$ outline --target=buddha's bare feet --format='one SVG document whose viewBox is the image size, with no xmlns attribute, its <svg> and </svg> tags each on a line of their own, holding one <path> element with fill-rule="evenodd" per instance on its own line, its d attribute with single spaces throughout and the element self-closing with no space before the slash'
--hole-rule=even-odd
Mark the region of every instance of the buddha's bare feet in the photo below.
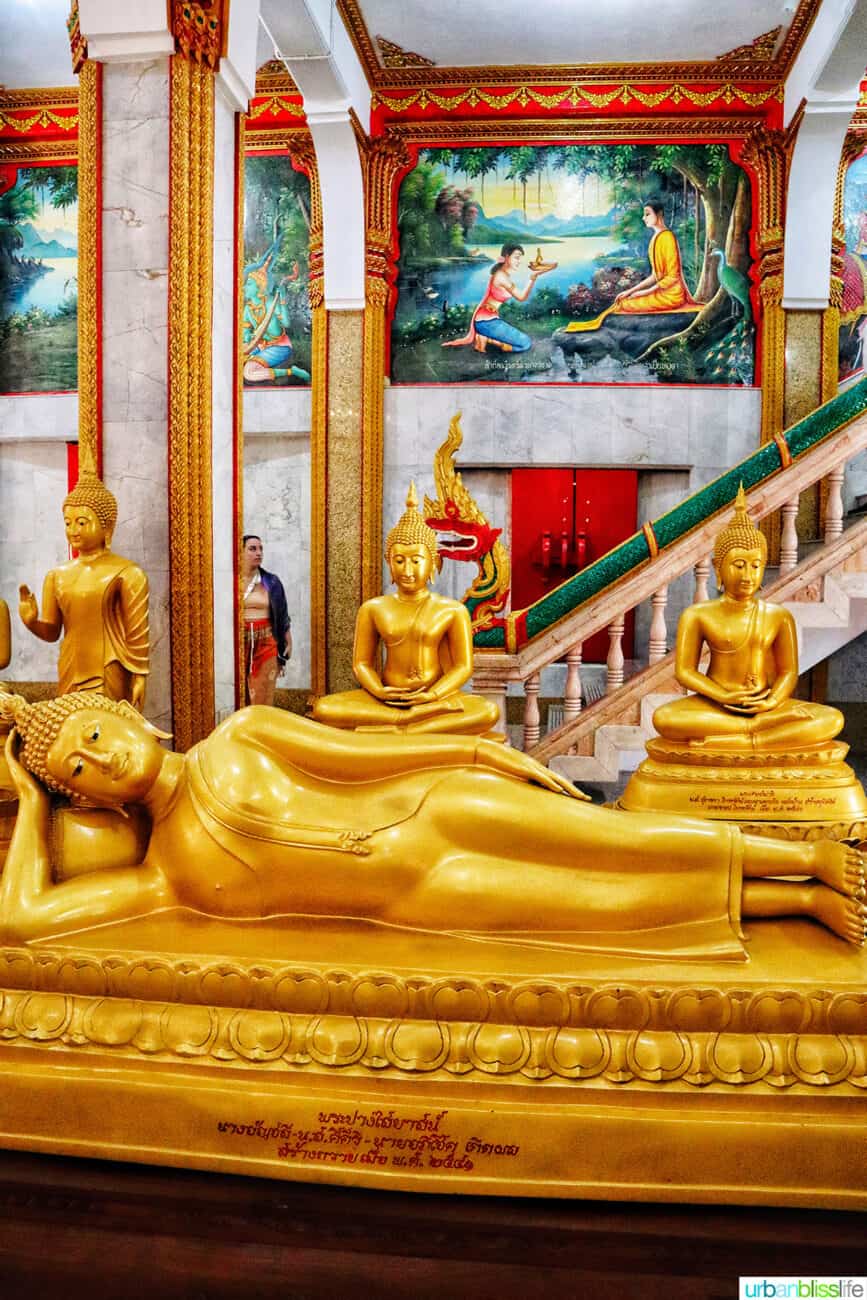
<svg viewBox="0 0 867 1300">
<path fill-rule="evenodd" d="M 867 906 L 853 898 L 848 898 L 824 885 L 811 886 L 809 913 L 842 938 L 857 946 L 863 946 L 867 932 Z"/>
<path fill-rule="evenodd" d="M 839 893 L 862 901 L 867 891 L 865 883 L 865 855 L 846 844 L 823 840 L 810 845 L 807 865 L 812 875 Z"/>
</svg>

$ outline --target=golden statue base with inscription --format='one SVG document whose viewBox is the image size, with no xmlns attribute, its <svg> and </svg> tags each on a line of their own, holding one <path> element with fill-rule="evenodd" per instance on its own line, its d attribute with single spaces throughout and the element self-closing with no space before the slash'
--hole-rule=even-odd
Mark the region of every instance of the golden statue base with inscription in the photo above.
<svg viewBox="0 0 867 1300">
<path fill-rule="evenodd" d="M 849 747 L 840 741 L 806 746 L 783 755 L 768 750 L 737 754 L 656 738 L 646 742 L 648 756 L 634 773 L 616 807 L 635 812 L 658 811 L 735 822 L 746 832 L 809 840 L 820 838 L 859 841 L 867 840 L 867 796 L 851 767 L 844 762 Z"/>
<path fill-rule="evenodd" d="M 513 948 L 498 942 L 464 942 L 461 976 L 454 976 L 455 940 L 348 922 L 251 922 L 243 928 L 187 915 L 188 952 L 162 952 L 163 916 L 102 927 L 66 940 L 0 950 L 0 1140 L 2 1146 L 308 1181 L 429 1192 L 867 1209 L 863 1151 L 867 1081 L 867 955 L 805 920 L 752 928 L 749 964 L 644 960 Z M 242 955 L 253 941 L 260 956 L 254 964 Z"/>
</svg>

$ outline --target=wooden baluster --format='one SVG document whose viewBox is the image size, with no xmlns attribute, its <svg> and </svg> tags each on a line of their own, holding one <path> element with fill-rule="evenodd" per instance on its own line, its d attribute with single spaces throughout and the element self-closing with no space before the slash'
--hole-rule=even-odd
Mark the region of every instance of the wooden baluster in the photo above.
<svg viewBox="0 0 867 1300">
<path fill-rule="evenodd" d="M 695 603 L 699 603 L 708 600 L 708 582 L 711 566 L 709 557 L 698 562 L 694 567 L 695 585 Z"/>
<path fill-rule="evenodd" d="M 580 713 L 582 706 L 581 694 L 582 690 L 580 671 L 582 661 L 583 643 L 579 642 L 571 647 L 566 656 L 567 672 L 564 699 L 563 717 L 564 725 Z"/>
<path fill-rule="evenodd" d="M 620 615 L 609 625 L 608 630 L 610 644 L 607 660 L 607 675 L 606 694 L 610 695 L 622 686 L 624 681 L 624 658 L 622 645 L 625 623 L 624 615 Z"/>
<path fill-rule="evenodd" d="M 524 682 L 524 687 L 526 700 L 525 705 L 523 744 L 524 752 L 529 751 L 538 741 L 540 737 L 540 713 L 538 699 L 540 687 L 540 673 L 536 672 Z"/>
<path fill-rule="evenodd" d="M 824 538 L 826 546 L 839 537 L 843 530 L 843 513 L 842 486 L 844 478 L 845 467 L 841 466 L 829 472 L 826 480 L 828 487 L 825 515 L 825 531 Z"/>
<path fill-rule="evenodd" d="M 796 518 L 799 505 L 799 496 L 784 503 L 781 509 L 782 519 L 779 572 L 782 574 L 790 571 L 796 567 L 798 560 L 798 540 L 796 526 Z"/>
<path fill-rule="evenodd" d="M 652 615 L 649 636 L 649 650 L 648 661 L 650 666 L 662 659 L 667 653 L 667 631 L 665 615 L 669 587 L 665 585 L 651 597 Z"/>
</svg>

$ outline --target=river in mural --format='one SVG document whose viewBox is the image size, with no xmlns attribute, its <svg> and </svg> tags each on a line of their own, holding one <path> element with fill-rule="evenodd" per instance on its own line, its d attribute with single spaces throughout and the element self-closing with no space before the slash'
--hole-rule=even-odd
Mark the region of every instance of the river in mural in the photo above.
<svg viewBox="0 0 867 1300">
<path fill-rule="evenodd" d="M 69 390 L 77 388 L 77 319 L 78 297 L 77 262 L 77 172 L 74 166 L 20 168 L 13 184 L 0 195 L 0 393 L 19 393 Z"/>
<path fill-rule="evenodd" d="M 401 185 L 396 212 L 400 251 L 391 337 L 391 377 L 393 383 L 510 382 L 657 382 L 739 385 L 753 384 L 755 330 L 749 244 L 751 206 L 749 180 L 722 145 L 551 146 L 541 147 L 425 149 Z"/>
<path fill-rule="evenodd" d="M 841 382 L 865 371 L 865 351 L 867 347 L 867 149 L 861 156 L 849 164 L 844 185 L 843 212 L 845 236 L 845 250 L 843 254 L 843 280 L 839 340 L 839 378 Z"/>
</svg>

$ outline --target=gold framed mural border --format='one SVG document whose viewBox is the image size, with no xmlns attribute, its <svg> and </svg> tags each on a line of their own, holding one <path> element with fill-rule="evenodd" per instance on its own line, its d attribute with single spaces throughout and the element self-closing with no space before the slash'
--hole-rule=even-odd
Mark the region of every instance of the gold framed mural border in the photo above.
<svg viewBox="0 0 867 1300">
<path fill-rule="evenodd" d="M 287 125 L 276 128 L 255 129 L 248 115 L 243 121 L 239 147 L 243 155 L 285 149 L 305 164 L 310 182 L 309 298 L 311 311 L 311 399 L 310 466 L 311 514 L 310 523 L 311 557 L 309 602 L 310 610 L 310 687 L 313 694 L 323 694 L 326 689 L 327 572 L 326 557 L 327 426 L 328 422 L 327 382 L 328 321 L 324 304 L 322 203 L 315 148 L 311 134 L 305 125 Z M 239 394 L 239 482 L 236 533 L 241 536 L 243 515 L 243 381 L 239 356 L 237 363 Z M 244 191 L 243 184 L 243 160 L 241 156 L 238 210 L 238 248 L 243 249 Z M 240 260 L 240 274 L 243 275 L 243 254 Z M 239 317 L 243 300 L 239 292 Z M 239 636 L 242 631 L 239 612 Z"/>
<path fill-rule="evenodd" d="M 102 165 L 102 64 L 88 60 L 83 65 L 79 74 L 78 223 L 78 300 L 77 351 L 79 410 L 78 432 L 79 468 L 101 473 L 102 373 L 101 247 Z"/>
<path fill-rule="evenodd" d="M 6 138 L 0 140 L 0 163 L 37 163 L 41 165 L 49 165 L 53 163 L 79 163 L 79 145 L 77 139 L 65 140 L 61 139 L 39 140 L 13 140 Z"/>
<path fill-rule="evenodd" d="M 173 726 L 176 749 L 185 750 L 211 731 L 214 721 L 213 582 L 211 423 L 212 387 L 212 269 L 214 165 L 214 76 L 209 68 L 176 55 L 170 62 L 170 98 L 171 112 L 169 238 L 169 449 L 170 603 Z"/>
<path fill-rule="evenodd" d="M 470 118 L 400 122 L 390 121 L 386 124 L 382 139 L 401 139 L 407 145 L 425 147 L 439 143 L 457 144 L 535 142 L 558 143 L 568 139 L 581 144 L 631 139 L 638 143 L 684 139 L 691 143 L 710 143 L 734 139 L 747 139 L 763 122 L 763 115 L 753 115 L 702 118 L 629 116 L 547 117 L 501 120 Z"/>
</svg>

